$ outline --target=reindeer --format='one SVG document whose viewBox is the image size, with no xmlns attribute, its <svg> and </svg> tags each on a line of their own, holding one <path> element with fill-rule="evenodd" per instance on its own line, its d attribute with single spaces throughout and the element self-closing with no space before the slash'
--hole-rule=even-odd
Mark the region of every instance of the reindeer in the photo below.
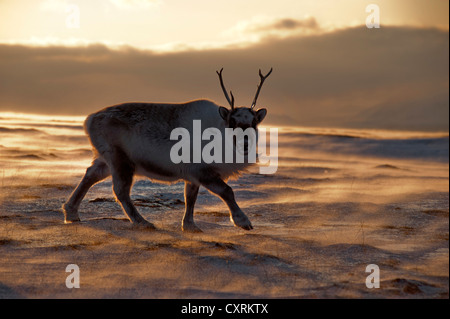
<svg viewBox="0 0 450 319">
<path fill-rule="evenodd" d="M 62 208 L 65 218 L 65 223 L 80 222 L 78 208 L 90 187 L 112 175 L 113 191 L 125 214 L 133 224 L 150 229 L 155 229 L 154 225 L 143 218 L 133 204 L 130 195 L 134 175 L 146 176 L 153 181 L 171 183 L 183 180 L 185 184 L 184 192 L 185 210 L 181 230 L 189 232 L 201 232 L 194 222 L 194 208 L 200 185 L 223 200 L 229 208 L 231 221 L 238 227 L 248 230 L 253 229 L 252 224 L 236 203 L 233 190 L 225 181 L 232 176 L 237 176 L 252 163 L 184 163 L 174 164 L 168 155 L 174 143 L 169 137 L 171 131 L 180 126 L 192 132 L 193 120 L 201 120 L 202 125 L 223 131 L 227 128 L 255 128 L 266 116 L 267 110 L 263 108 L 255 111 L 256 102 L 265 79 L 272 73 L 273 68 L 264 76 L 259 69 L 260 82 L 251 107 L 234 107 L 234 95 L 230 90 L 231 100 L 222 79 L 223 68 L 217 72 L 221 87 L 231 109 L 220 106 L 209 100 L 196 100 L 185 103 L 172 104 L 164 103 L 126 103 L 108 107 L 88 116 L 84 123 L 85 130 L 93 147 L 94 159 L 91 165 L 78 185 Z"/>
</svg>

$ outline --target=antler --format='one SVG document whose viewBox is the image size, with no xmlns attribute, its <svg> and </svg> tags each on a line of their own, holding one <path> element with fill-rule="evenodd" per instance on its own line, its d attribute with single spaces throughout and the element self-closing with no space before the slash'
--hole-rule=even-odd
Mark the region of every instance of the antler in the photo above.
<svg viewBox="0 0 450 319">
<path fill-rule="evenodd" d="M 219 71 L 221 72 L 217 71 L 216 72 L 219 76 L 221 86 L 225 96 L 227 100 L 231 107 L 231 109 L 234 109 L 234 97 L 231 91 L 230 92 L 232 98 L 230 101 L 230 98 L 225 87 L 223 82 L 222 75 L 223 68 Z"/>
<path fill-rule="evenodd" d="M 264 76 L 263 75 L 261 71 L 261 69 L 259 69 L 259 75 L 261 80 L 260 81 L 259 85 L 257 87 L 257 91 L 255 97 L 251 106 L 251 110 L 252 109 L 256 106 L 256 102 L 260 92 L 262 86 L 266 78 L 272 73 L 273 69 L 272 67 L 269 72 Z"/>
</svg>

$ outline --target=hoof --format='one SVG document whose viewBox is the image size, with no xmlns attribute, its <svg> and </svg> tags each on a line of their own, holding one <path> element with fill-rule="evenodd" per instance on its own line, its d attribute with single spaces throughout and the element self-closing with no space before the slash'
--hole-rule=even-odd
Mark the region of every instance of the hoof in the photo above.
<svg viewBox="0 0 450 319">
<path fill-rule="evenodd" d="M 157 228 L 151 223 L 145 220 L 144 220 L 137 222 L 133 222 L 133 226 L 137 228 L 137 229 L 148 230 L 156 230 Z"/>
<path fill-rule="evenodd" d="M 239 227 L 245 230 L 252 230 L 253 228 L 253 227 L 250 221 L 247 217 L 246 215 L 242 214 L 240 215 L 231 217 L 231 221 L 233 222 L 236 227 Z"/>
<path fill-rule="evenodd" d="M 78 222 L 80 222 L 80 219 L 77 211 L 72 209 L 69 205 L 65 204 L 62 206 L 62 210 L 64 215 L 64 223 L 67 224 Z"/>
</svg>

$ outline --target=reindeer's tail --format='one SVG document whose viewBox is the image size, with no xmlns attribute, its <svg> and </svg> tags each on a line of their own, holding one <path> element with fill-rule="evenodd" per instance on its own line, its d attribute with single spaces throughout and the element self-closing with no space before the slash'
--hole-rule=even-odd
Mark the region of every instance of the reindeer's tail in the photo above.
<svg viewBox="0 0 450 319">
<path fill-rule="evenodd" d="M 95 115 L 95 113 L 92 114 L 91 114 L 85 119 L 84 123 L 83 127 L 84 125 L 84 130 L 87 135 L 89 135 L 89 129 L 91 126 L 92 121 Z"/>
</svg>

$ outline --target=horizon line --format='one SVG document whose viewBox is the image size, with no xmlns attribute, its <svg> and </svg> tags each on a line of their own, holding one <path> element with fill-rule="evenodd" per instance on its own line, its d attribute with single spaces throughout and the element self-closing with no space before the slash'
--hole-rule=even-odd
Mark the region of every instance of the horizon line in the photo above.
<svg viewBox="0 0 450 319">
<path fill-rule="evenodd" d="M 41 38 L 39 37 L 32 37 L 26 40 L 0 40 L 0 45 L 13 46 L 23 46 L 33 48 L 86 48 L 98 46 L 104 47 L 113 51 L 134 50 L 147 52 L 155 54 L 163 54 L 193 52 L 211 51 L 220 50 L 235 50 L 244 49 L 261 44 L 269 40 L 279 40 L 293 38 L 307 38 L 318 37 L 349 30 L 360 29 L 367 29 L 366 25 L 361 24 L 359 25 L 350 25 L 342 27 L 334 27 L 327 29 L 322 29 L 317 32 L 313 33 L 281 35 L 272 35 L 262 36 L 254 40 L 247 39 L 234 41 L 212 42 L 205 41 L 205 42 L 190 43 L 172 42 L 149 46 L 142 46 L 129 44 L 121 42 L 114 43 L 107 40 L 91 40 L 72 37 L 64 39 L 50 36 Z M 444 27 L 440 26 L 394 25 L 382 25 L 379 30 L 383 28 L 392 29 L 405 29 L 432 30 L 449 33 L 449 26 Z"/>
<path fill-rule="evenodd" d="M 397 129 L 375 128 L 371 127 L 365 128 L 361 128 L 337 126 L 324 126 L 297 124 L 298 125 L 288 124 L 261 124 L 260 128 L 279 128 L 286 132 L 306 133 L 325 134 L 342 134 L 343 131 L 346 131 L 348 135 L 353 133 L 357 136 L 361 137 L 360 132 L 370 133 L 366 138 L 379 138 L 385 133 L 394 133 L 401 134 L 403 138 L 405 138 L 405 134 L 411 138 L 419 136 L 433 138 L 446 137 L 450 136 L 450 130 L 425 130 Z M 54 114 L 29 112 L 0 111 L 0 125 L 2 121 L 16 119 L 31 120 L 37 120 L 70 121 L 78 121 L 82 124 L 89 114 L 84 115 Z M 341 133 L 333 131 L 340 131 Z"/>
</svg>

